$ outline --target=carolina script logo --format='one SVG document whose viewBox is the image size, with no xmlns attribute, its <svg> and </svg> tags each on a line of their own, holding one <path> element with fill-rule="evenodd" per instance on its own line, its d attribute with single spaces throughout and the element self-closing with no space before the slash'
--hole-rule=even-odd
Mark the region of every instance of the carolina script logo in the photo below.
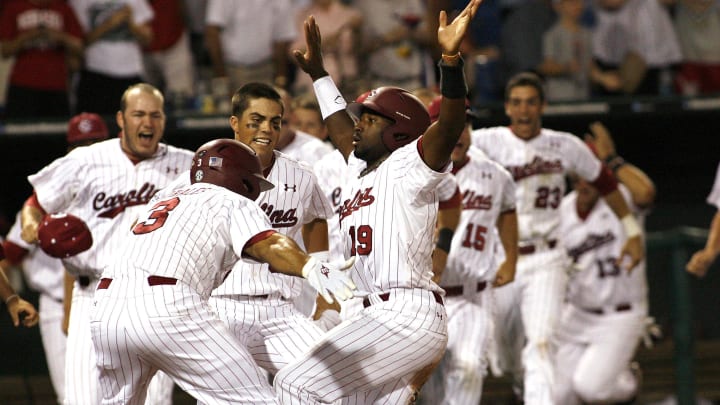
<svg viewBox="0 0 720 405">
<path fill-rule="evenodd" d="M 585 253 L 598 247 L 611 242 L 615 240 L 615 235 L 609 231 L 604 234 L 591 234 L 582 242 L 578 245 L 568 250 L 568 255 L 572 258 L 574 263 L 578 262 L 579 257 Z"/>
<path fill-rule="evenodd" d="M 298 223 L 298 219 L 295 208 L 290 209 L 286 211 L 281 209 L 275 210 L 275 206 L 264 202 L 260 207 L 267 215 L 273 227 L 276 228 L 290 227 L 294 226 Z"/>
<path fill-rule="evenodd" d="M 372 187 L 370 187 L 363 190 L 358 190 L 352 200 L 348 199 L 343 204 L 340 211 L 340 222 L 344 218 L 351 215 L 356 211 L 363 207 L 371 205 L 375 201 L 375 197 L 370 194 Z"/>
<path fill-rule="evenodd" d="M 147 204 L 153 196 L 157 193 L 158 189 L 152 184 L 146 182 L 139 190 L 131 190 L 125 193 L 119 193 L 115 195 L 109 196 L 104 192 L 98 193 L 94 198 L 93 203 L 93 207 L 96 211 L 100 211 L 98 217 L 105 218 L 114 218 L 123 212 L 128 207 Z"/>
<path fill-rule="evenodd" d="M 530 162 L 521 166 L 510 166 L 506 167 L 512 175 L 515 181 L 521 180 L 521 179 L 535 175 L 542 174 L 563 173 L 563 166 L 560 159 L 552 161 L 544 160 L 541 157 L 537 156 Z"/>
<path fill-rule="evenodd" d="M 476 195 L 474 191 L 470 190 L 464 191 L 463 200 L 463 209 L 468 209 L 487 210 L 491 209 L 492 205 L 492 195 Z"/>
</svg>

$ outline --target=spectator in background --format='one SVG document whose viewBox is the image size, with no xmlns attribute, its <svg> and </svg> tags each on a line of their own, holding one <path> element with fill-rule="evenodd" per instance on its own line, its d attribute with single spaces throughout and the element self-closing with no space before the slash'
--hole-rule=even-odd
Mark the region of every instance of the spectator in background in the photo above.
<svg viewBox="0 0 720 405">
<path fill-rule="evenodd" d="M 543 61 L 542 40 L 544 33 L 555 24 L 557 17 L 552 7 L 551 0 L 528 0 L 515 7 L 504 21 L 501 32 L 501 51 L 503 71 L 506 76 L 502 79 L 503 83 L 516 74 L 525 71 L 534 71 Z"/>
<path fill-rule="evenodd" d="M 309 15 L 313 15 L 321 28 L 321 33 L 323 40 L 323 52 L 328 72 L 338 84 L 343 93 L 354 93 L 358 74 L 357 50 L 359 49 L 359 31 L 363 22 L 363 15 L 357 8 L 344 4 L 338 0 L 312 0 L 311 4 L 299 9 L 295 17 L 299 33 L 302 29 L 304 21 Z M 293 87 L 296 94 L 312 91 L 312 83 L 307 75 L 297 75 Z M 305 45 L 301 36 L 297 36 L 290 49 L 304 49 Z"/>
<path fill-rule="evenodd" d="M 205 43 L 205 27 L 207 0 L 182 0 L 184 5 L 186 24 L 189 32 L 191 47 L 196 68 L 202 71 L 206 68 L 211 68 L 211 62 Z"/>
<path fill-rule="evenodd" d="M 544 59 L 537 69 L 546 79 L 548 101 L 565 100 L 584 100 L 590 97 L 590 72 L 592 64 L 592 32 L 580 24 L 583 10 L 583 0 L 553 0 L 553 7 L 558 16 L 558 20 L 543 36 L 543 42 L 542 51 Z"/>
<path fill-rule="evenodd" d="M 149 2 L 145 0 L 120 0 L 111 2 L 104 0 L 69 0 L 86 33 L 86 47 L 84 64 L 77 87 L 77 110 L 109 115 L 117 112 L 119 108 L 118 101 L 129 86 L 141 82 L 144 70 L 141 47 L 149 44 L 153 37 L 150 21 L 155 17 Z"/>
<path fill-rule="evenodd" d="M 676 84 L 681 94 L 690 96 L 694 95 L 720 92 L 720 3 L 716 0 L 679 0 L 674 17 L 675 31 L 678 37 L 683 56 L 683 60 L 676 78 Z"/>
<path fill-rule="evenodd" d="M 240 2 L 233 0 L 207 0 L 205 38 L 212 63 L 214 78 L 227 78 L 229 93 L 249 82 L 260 82 L 286 88 L 288 84 L 288 60 L 289 44 L 297 37 L 293 17 L 292 4 L 290 0 L 244 0 Z"/>
<path fill-rule="evenodd" d="M 292 99 L 289 123 L 290 129 L 306 133 L 310 135 L 314 136 L 323 141 L 328 141 L 328 132 L 322 117 L 321 110 L 313 93 L 306 93 Z"/>
<path fill-rule="evenodd" d="M 425 2 L 421 0 L 399 0 L 395 1 L 379 0 L 364 0 L 353 3 L 360 9 L 364 16 L 362 39 L 364 58 L 366 65 L 365 73 L 367 82 L 365 87 L 372 88 L 383 86 L 395 86 L 408 89 L 414 89 L 425 85 L 424 70 L 427 49 L 435 45 L 434 30 L 430 36 L 430 31 Z M 438 24 L 435 20 L 432 24 Z"/>
<path fill-rule="evenodd" d="M 153 41 L 145 48 L 144 61 L 147 81 L 160 89 L 172 100 L 176 97 L 183 99 L 190 98 L 194 92 L 194 64 L 191 52 L 189 37 L 184 18 L 184 4 L 182 0 L 153 0 L 151 4 L 155 16 L 152 21 Z"/>
<path fill-rule="evenodd" d="M 67 58 L 81 58 L 83 50 L 83 32 L 75 14 L 65 1 L 57 0 L 19 0 L 4 3 L 0 17 L 0 45 L 3 58 L 15 57 L 15 62 L 11 71 L 7 90 L 5 118 L 32 118 L 40 116 L 54 116 L 68 118 L 70 111 L 68 83 L 70 71 Z"/>
<path fill-rule="evenodd" d="M 596 0 L 596 24 L 593 35 L 593 52 L 595 61 L 601 72 L 617 74 L 620 87 L 616 90 L 596 85 L 593 90 L 597 95 L 658 95 L 662 84 L 666 90 L 670 90 L 672 78 L 668 77 L 673 66 L 681 61 L 681 50 L 669 14 L 659 0 Z"/>
</svg>

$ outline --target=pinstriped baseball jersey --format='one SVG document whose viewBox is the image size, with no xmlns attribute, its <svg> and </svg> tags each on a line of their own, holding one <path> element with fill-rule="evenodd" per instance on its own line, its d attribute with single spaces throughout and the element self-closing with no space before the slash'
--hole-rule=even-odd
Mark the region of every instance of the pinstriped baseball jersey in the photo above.
<svg viewBox="0 0 720 405">
<path fill-rule="evenodd" d="M 328 218 L 329 245 L 331 257 L 335 260 L 343 259 L 344 245 L 339 220 L 339 213 L 342 206 L 343 198 L 343 191 L 349 185 L 353 178 L 341 152 L 336 150 L 325 156 L 315 163 L 314 170 L 318 180 L 319 185 L 332 205 L 335 214 Z"/>
<path fill-rule="evenodd" d="M 600 198 L 586 218 L 580 218 L 576 208 L 577 192 L 573 191 L 564 198 L 561 207 L 561 241 L 572 261 L 575 269 L 569 281 L 567 297 L 568 301 L 580 308 L 599 308 L 621 304 L 646 302 L 647 286 L 645 271 L 646 264 L 644 260 L 629 273 L 614 263 L 626 240 L 625 232 L 621 223 L 604 200 Z M 644 213 L 640 212 L 632 203 L 629 192 L 625 186 L 620 183 L 619 187 L 628 204 L 633 210 L 640 223 L 644 222 Z"/>
<path fill-rule="evenodd" d="M 454 177 L 458 183 L 462 196 L 462 210 L 460 219 L 453 238 L 446 268 L 443 274 L 441 285 L 452 286 L 463 285 L 470 275 L 479 280 L 491 280 L 496 273 L 494 254 L 499 235 L 494 230 L 500 213 L 515 210 L 515 185 L 511 176 L 501 165 L 473 153 L 464 165 L 453 168 Z"/>
<path fill-rule="evenodd" d="M 197 183 L 177 190 L 163 200 L 148 205 L 125 241 L 125 246 L 117 255 L 112 265 L 103 273 L 103 277 L 120 278 L 130 267 L 144 273 L 177 279 L 193 288 L 203 299 L 207 299 L 214 288 L 221 284 L 238 259 L 242 256 L 242 250 L 249 239 L 270 228 L 267 218 L 254 202 L 222 187 L 204 183 Z M 154 232 L 162 227 L 164 232 Z"/>
<path fill-rule="evenodd" d="M 255 202 L 267 216 L 273 228 L 277 231 L 295 240 L 303 248 L 302 226 L 316 219 L 326 219 L 332 217 L 332 208 L 319 185 L 316 177 L 310 166 L 289 157 L 281 152 L 275 151 L 275 160 L 266 178 L 276 186 L 272 189 L 261 193 Z M 298 296 L 305 281 L 300 278 L 270 272 L 267 264 L 239 262 L 226 281 L 213 292 L 214 296 L 227 295 L 262 295 L 279 291 L 284 298 L 293 298 Z"/>
<path fill-rule="evenodd" d="M 54 299 L 60 301 L 64 300 L 64 269 L 60 260 L 49 256 L 40 249 L 33 245 L 26 243 L 21 237 L 21 226 L 20 215 L 18 212 L 15 223 L 12 226 L 6 238 L 6 243 L 11 243 L 27 252 L 21 263 L 26 282 L 30 288 L 43 294 L 47 294 Z"/>
<path fill-rule="evenodd" d="M 133 164 L 121 149 L 120 140 L 118 138 L 75 149 L 28 178 L 35 190 L 40 205 L 48 212 L 66 212 L 74 214 L 84 220 L 92 231 L 94 243 L 90 249 L 64 261 L 67 270 L 76 275 L 99 276 L 103 268 L 109 265 L 115 253 L 121 249 L 125 232 L 132 224 L 138 213 L 157 191 L 189 167 L 193 156 L 192 152 L 161 143 L 154 157 Z"/>
<path fill-rule="evenodd" d="M 448 173 L 435 172 L 426 165 L 420 155 L 421 139 L 394 151 L 378 168 L 356 179 L 351 186 L 339 215 L 341 228 L 345 242 L 345 257 L 357 256 L 351 275 L 360 290 L 371 291 L 384 291 L 394 288 L 420 288 L 428 290 L 440 290 L 431 280 L 431 255 L 433 247 L 433 237 L 439 201 L 437 186 Z M 349 161 L 349 166 L 357 163 Z M 350 160 L 358 159 L 351 155 Z"/>
<path fill-rule="evenodd" d="M 580 139 L 571 134 L 543 128 L 539 135 L 529 140 L 524 140 L 514 135 L 509 127 L 493 127 L 475 130 L 471 134 L 472 144 L 486 153 L 490 159 L 499 163 L 509 171 L 516 183 L 516 197 L 519 237 L 521 241 L 543 238 L 549 239 L 558 237 L 559 216 L 558 209 L 565 192 L 565 173 L 574 172 L 583 178 L 591 181 L 596 179 L 600 173 L 601 163 Z"/>
<path fill-rule="evenodd" d="M 706 200 L 709 204 L 713 205 L 720 209 L 720 163 L 717 169 L 715 178 L 713 186 L 711 192 Z"/>
</svg>

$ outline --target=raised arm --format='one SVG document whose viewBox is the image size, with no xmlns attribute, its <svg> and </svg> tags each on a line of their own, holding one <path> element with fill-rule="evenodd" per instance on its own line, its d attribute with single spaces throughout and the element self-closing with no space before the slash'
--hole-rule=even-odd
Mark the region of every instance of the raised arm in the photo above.
<svg viewBox="0 0 720 405">
<path fill-rule="evenodd" d="M 322 43 L 320 31 L 313 16 L 309 16 L 305 21 L 303 27 L 306 44 L 306 51 L 294 50 L 293 54 L 299 67 L 311 77 L 324 121 L 327 126 L 330 139 L 337 149 L 342 153 L 346 160 L 353 149 L 352 137 L 354 129 L 354 122 L 345 110 L 347 103 L 336 87 L 325 68 L 321 50 Z"/>
<path fill-rule="evenodd" d="M 439 118 L 426 132 L 423 137 L 423 159 L 430 168 L 440 171 L 448 164 L 450 155 L 465 125 L 465 99 L 467 95 L 467 89 L 463 69 L 463 62 L 458 50 L 473 17 L 481 1 L 477 0 L 471 0 L 463 11 L 448 25 L 447 20 L 447 13 L 443 10 L 439 14 L 438 43 L 443 55 L 439 64 L 441 77 L 440 82 L 442 98 Z"/>
</svg>

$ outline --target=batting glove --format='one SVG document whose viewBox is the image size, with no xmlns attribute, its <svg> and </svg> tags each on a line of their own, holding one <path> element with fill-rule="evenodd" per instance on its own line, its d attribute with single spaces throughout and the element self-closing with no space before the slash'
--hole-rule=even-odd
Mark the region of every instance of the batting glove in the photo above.
<svg viewBox="0 0 720 405">
<path fill-rule="evenodd" d="M 334 303 L 333 296 L 342 301 L 346 300 L 353 297 L 353 292 L 356 288 L 354 282 L 343 272 L 354 264 L 355 258 L 354 256 L 338 266 L 333 264 L 319 261 L 313 257 L 305 264 L 302 270 L 302 275 L 315 290 L 330 304 Z"/>
</svg>

